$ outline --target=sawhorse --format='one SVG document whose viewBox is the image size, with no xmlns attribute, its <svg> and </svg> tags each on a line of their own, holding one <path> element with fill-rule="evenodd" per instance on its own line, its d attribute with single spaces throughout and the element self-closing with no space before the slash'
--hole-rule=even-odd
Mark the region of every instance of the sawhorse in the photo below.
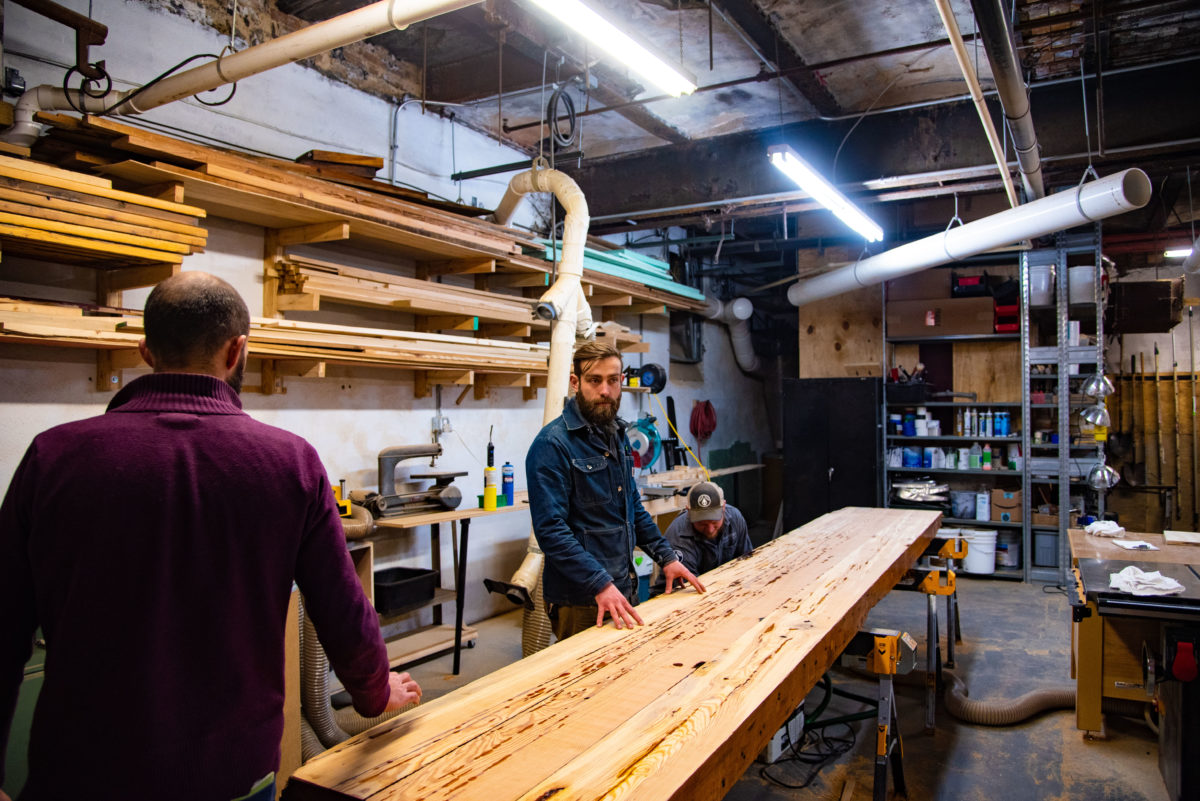
<svg viewBox="0 0 1200 801">
<path fill-rule="evenodd" d="M 932 731 L 935 727 L 937 692 L 942 683 L 940 649 L 936 597 L 946 596 L 947 618 L 946 668 L 954 668 L 954 649 L 956 642 L 961 642 L 961 631 L 958 613 L 954 567 L 956 561 L 966 557 L 968 544 L 965 540 L 954 538 L 935 538 L 925 553 L 931 566 L 911 569 L 896 586 L 896 590 L 917 591 L 927 595 L 926 695 L 925 700 L 925 731 Z"/>
</svg>

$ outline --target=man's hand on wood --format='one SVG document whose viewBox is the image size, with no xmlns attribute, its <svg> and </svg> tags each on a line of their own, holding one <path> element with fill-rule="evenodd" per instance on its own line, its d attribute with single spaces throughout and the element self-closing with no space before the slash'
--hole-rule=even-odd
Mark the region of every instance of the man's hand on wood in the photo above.
<svg viewBox="0 0 1200 801">
<path fill-rule="evenodd" d="M 616 628 L 621 629 L 626 627 L 631 628 L 635 625 L 644 625 L 642 620 L 626 597 L 616 588 L 614 583 L 610 583 L 599 593 L 595 597 L 598 609 L 597 622 L 597 627 L 603 626 L 605 613 L 608 613 L 612 618 Z"/>
<path fill-rule="evenodd" d="M 666 594 L 671 593 L 677 580 L 685 581 L 691 584 L 698 592 L 703 593 L 706 589 L 696 576 L 689 571 L 683 564 L 682 561 L 674 561 L 661 568 L 666 582 Z"/>
<path fill-rule="evenodd" d="M 407 673 L 401 673 L 389 672 L 389 698 L 384 712 L 390 712 L 398 710 L 413 703 L 420 703 L 422 692 L 417 682 Z"/>
</svg>

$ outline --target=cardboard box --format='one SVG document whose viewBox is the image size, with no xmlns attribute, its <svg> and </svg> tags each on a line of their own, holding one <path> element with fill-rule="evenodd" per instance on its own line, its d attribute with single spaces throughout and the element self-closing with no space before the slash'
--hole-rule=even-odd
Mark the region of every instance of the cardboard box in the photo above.
<svg viewBox="0 0 1200 801">
<path fill-rule="evenodd" d="M 998 522 L 1022 522 L 1022 496 L 1020 490 L 1014 490 L 992 489 L 991 494 L 991 520 Z"/>
<path fill-rule="evenodd" d="M 914 337 L 983 334 L 994 334 L 994 310 L 993 299 L 989 297 L 974 298 L 913 300 L 888 302 L 886 316 L 888 337 Z"/>
<path fill-rule="evenodd" d="M 1031 516 L 1031 525 L 1039 527 L 1049 527 L 1056 528 L 1058 525 L 1058 517 L 1057 513 L 1053 514 L 1047 514 L 1034 512 Z"/>
<path fill-rule="evenodd" d="M 886 297 L 889 302 L 896 301 L 938 299 L 950 299 L 950 275 L 948 270 L 926 269 L 919 272 L 897 278 L 886 283 Z"/>
</svg>

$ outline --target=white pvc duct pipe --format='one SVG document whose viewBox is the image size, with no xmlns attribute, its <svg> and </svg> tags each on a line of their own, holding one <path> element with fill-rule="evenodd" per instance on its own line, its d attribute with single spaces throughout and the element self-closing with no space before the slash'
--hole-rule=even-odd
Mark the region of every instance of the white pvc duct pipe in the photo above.
<svg viewBox="0 0 1200 801">
<path fill-rule="evenodd" d="M 729 329 L 733 351 L 738 365 L 743 371 L 750 373 L 759 369 L 760 363 L 754 350 L 748 321 L 753 313 L 753 304 L 748 298 L 740 297 L 728 302 L 713 298 L 707 298 L 704 314 L 707 318 L 725 323 Z"/>
<path fill-rule="evenodd" d="M 1010 204 L 1015 207 L 1019 203 L 1008 167 L 1004 151 L 993 123 L 959 29 L 953 12 L 949 5 L 949 0 L 934 0 L 951 43 L 953 51 L 967 85 L 998 167 Z"/>
<path fill-rule="evenodd" d="M 1011 132 L 1027 199 L 1032 200 L 1044 197 L 1045 193 L 1038 142 L 1032 119 L 1027 88 L 1021 76 L 1010 27 L 1005 18 L 1005 11 L 1000 0 L 972 0 L 971 4 L 992 71 L 994 83 Z"/>
<path fill-rule="evenodd" d="M 589 219 L 586 199 L 576 183 L 564 173 L 550 169 L 533 169 L 514 176 L 494 215 L 494 220 L 503 225 L 508 224 L 522 198 L 530 192 L 551 192 L 565 210 L 562 258 L 555 281 L 537 302 L 536 314 L 552 321 L 547 383 L 542 426 L 560 417 L 568 391 L 575 340 L 592 333 L 592 315 L 582 290 L 583 258 Z M 532 607 L 527 603 L 523 626 L 523 656 L 549 646 L 550 624 L 540 601 L 540 581 L 544 557 L 535 537 L 531 531 L 526 557 L 510 580 L 510 586 L 524 591 Z"/>
<path fill-rule="evenodd" d="M 798 306 L 876 284 L 931 267 L 956 261 L 996 248 L 1011 245 L 1022 240 L 1046 235 L 1143 207 L 1150 200 L 1152 186 L 1143 170 L 1133 168 L 1040 199 L 893 249 L 878 255 L 795 284 L 788 291 L 788 301 Z"/>
<path fill-rule="evenodd" d="M 144 90 L 112 91 L 100 97 L 88 97 L 73 89 L 70 95 L 59 86 L 43 85 L 25 93 L 15 107 L 13 127 L 2 136 L 7 141 L 29 146 L 40 136 L 41 128 L 32 118 L 37 111 L 81 109 L 90 113 L 137 114 L 176 100 L 220 87 L 285 64 L 307 58 L 392 30 L 402 30 L 411 24 L 477 3 L 481 0 L 380 0 L 370 5 L 326 20 L 167 78 Z"/>
</svg>

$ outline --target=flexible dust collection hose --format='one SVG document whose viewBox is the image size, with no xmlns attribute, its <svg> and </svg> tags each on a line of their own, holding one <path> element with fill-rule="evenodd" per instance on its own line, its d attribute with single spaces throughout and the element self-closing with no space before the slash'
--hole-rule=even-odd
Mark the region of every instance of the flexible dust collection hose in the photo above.
<svg viewBox="0 0 1200 801">
<path fill-rule="evenodd" d="M 967 688 L 963 680 L 949 670 L 943 670 L 946 691 L 944 698 L 947 709 L 954 717 L 965 722 L 993 726 L 1007 726 L 1016 724 L 1042 712 L 1059 709 L 1074 709 L 1076 704 L 1076 689 L 1072 685 L 1034 690 L 1012 700 L 981 701 L 969 699 Z M 1137 718 L 1142 716 L 1149 703 L 1125 699 L 1104 698 L 1102 708 L 1105 713 Z"/>
<path fill-rule="evenodd" d="M 306 761 L 322 751 L 416 706 L 416 702 L 372 718 L 361 717 L 351 706 L 335 711 L 330 704 L 328 682 L 330 669 L 327 656 L 319 641 L 310 618 L 304 612 L 304 605 L 302 597 L 299 606 L 301 620 L 300 649 L 302 724 L 301 731 L 302 759 Z"/>
</svg>

